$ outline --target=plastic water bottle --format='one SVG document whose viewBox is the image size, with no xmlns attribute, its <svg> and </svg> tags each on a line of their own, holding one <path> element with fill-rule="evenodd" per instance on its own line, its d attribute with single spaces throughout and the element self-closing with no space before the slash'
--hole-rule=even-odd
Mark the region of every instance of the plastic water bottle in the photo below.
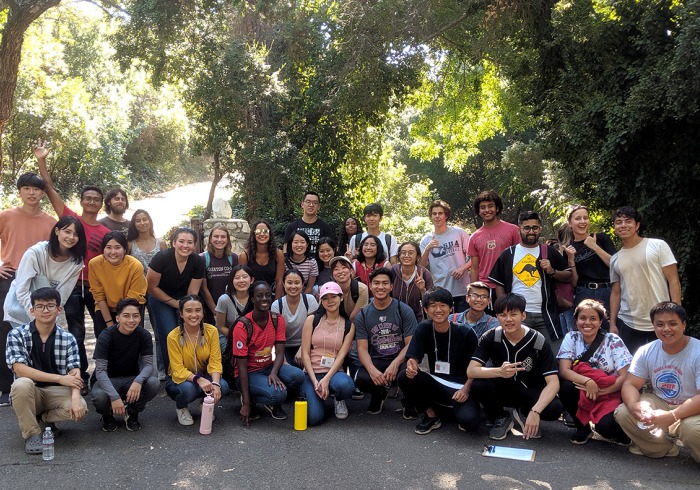
<svg viewBox="0 0 700 490">
<path fill-rule="evenodd" d="M 45 431 L 42 436 L 43 448 L 42 456 L 44 461 L 49 461 L 54 459 L 54 436 L 52 432 L 51 427 L 46 427 Z"/>
<path fill-rule="evenodd" d="M 207 435 L 211 433 L 212 429 L 214 406 L 215 402 L 213 397 L 209 394 L 207 394 L 204 399 L 202 406 L 201 418 L 200 423 L 200 428 L 199 430 L 200 434 Z"/>
<path fill-rule="evenodd" d="M 298 431 L 302 431 L 307 429 L 308 402 L 304 399 L 295 401 L 294 424 L 294 429 Z"/>
</svg>

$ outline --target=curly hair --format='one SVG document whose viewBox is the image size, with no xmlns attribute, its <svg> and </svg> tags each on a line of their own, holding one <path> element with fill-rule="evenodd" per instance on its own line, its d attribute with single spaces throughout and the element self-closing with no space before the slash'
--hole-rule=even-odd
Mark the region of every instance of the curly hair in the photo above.
<svg viewBox="0 0 700 490">
<path fill-rule="evenodd" d="M 366 259 L 363 252 L 363 247 L 366 241 L 370 239 L 374 240 L 377 246 L 377 253 L 375 259 L 375 264 L 383 263 L 386 259 L 386 254 L 384 251 L 384 247 L 380 239 L 373 235 L 368 235 L 361 241 L 358 247 L 357 261 L 364 264 Z"/>
<path fill-rule="evenodd" d="M 344 220 L 339 233 L 337 243 L 338 241 L 337 250 L 339 254 L 344 254 L 346 249 L 349 244 L 350 240 L 354 235 L 348 236 L 345 225 L 349 219 L 355 222 L 357 229 L 355 234 L 364 232 L 362 226 L 358 219 L 354 217 L 349 217 Z"/>
<path fill-rule="evenodd" d="M 276 253 L 277 249 L 273 232 L 270 224 L 267 220 L 261 219 L 254 222 L 251 227 L 249 238 L 247 242 L 245 251 L 248 256 L 248 261 L 254 261 L 257 248 L 257 244 L 256 240 L 255 231 L 258 225 L 263 224 L 266 226 L 269 231 L 269 239 L 267 249 L 271 264 L 276 258 Z"/>
</svg>

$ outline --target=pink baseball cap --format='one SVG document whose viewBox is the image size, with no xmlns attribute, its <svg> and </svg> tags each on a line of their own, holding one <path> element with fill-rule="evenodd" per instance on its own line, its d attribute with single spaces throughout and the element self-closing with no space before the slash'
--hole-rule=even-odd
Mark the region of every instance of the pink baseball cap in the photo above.
<svg viewBox="0 0 700 490">
<path fill-rule="evenodd" d="M 326 295 L 330 294 L 334 294 L 342 296 L 343 294 L 342 289 L 336 282 L 327 282 L 322 285 L 320 289 L 319 298 L 322 299 Z"/>
</svg>

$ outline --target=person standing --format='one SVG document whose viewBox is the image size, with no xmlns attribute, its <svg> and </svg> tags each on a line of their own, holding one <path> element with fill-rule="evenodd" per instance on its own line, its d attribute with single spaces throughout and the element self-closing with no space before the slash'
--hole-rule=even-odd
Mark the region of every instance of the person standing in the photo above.
<svg viewBox="0 0 700 490">
<path fill-rule="evenodd" d="M 310 244 L 309 255 L 315 256 L 317 243 L 321 237 L 327 237 L 332 238 L 332 231 L 329 225 L 324 221 L 318 218 L 318 213 L 320 209 L 320 197 L 316 192 L 308 191 L 304 196 L 301 205 L 303 212 L 302 217 L 297 219 L 288 225 L 285 231 L 285 252 L 290 252 L 286 248 L 296 231 L 304 231 L 310 240 Z"/>
<path fill-rule="evenodd" d="M 58 217 L 71 216 L 78 218 L 83 226 L 87 245 L 87 251 L 84 258 L 84 269 L 80 272 L 80 277 L 64 307 L 69 331 L 75 338 L 80 349 L 81 369 L 83 378 L 86 382 L 88 378 L 87 372 L 88 364 L 85 348 L 85 308 L 94 322 L 96 316 L 93 299 L 88 278 L 88 268 L 90 260 L 102 253 L 101 247 L 102 239 L 110 230 L 96 220 L 101 209 L 103 201 L 103 192 L 99 187 L 87 186 L 82 189 L 80 196 L 81 216 L 68 207 L 54 187 L 47 168 L 46 160 L 49 150 L 45 141 L 39 140 L 34 148 L 34 152 L 41 176 L 46 183 L 46 193 Z"/>
<path fill-rule="evenodd" d="M 502 251 L 520 242 L 519 230 L 516 225 L 503 221 L 499 217 L 503 208 L 502 198 L 493 190 L 481 192 L 475 199 L 473 204 L 474 212 L 483 220 L 483 224 L 470 238 L 468 252 L 471 260 L 470 277 L 470 282 L 479 281 L 488 285 L 490 289 L 489 311 L 492 313 L 491 304 L 495 299 L 495 283 L 489 280 L 489 273 Z"/>
<path fill-rule="evenodd" d="M 130 220 L 123 217 L 129 206 L 128 198 L 125 191 L 119 188 L 115 188 L 108 192 L 104 200 L 104 206 L 107 216 L 98 221 L 112 231 L 118 231 L 123 233 L 127 237 L 128 235 Z"/>
<path fill-rule="evenodd" d="M 632 207 L 626 206 L 617 210 L 614 217 L 614 226 L 615 232 L 622 242 L 622 248 L 610 259 L 610 280 L 612 284 L 610 298 L 610 332 L 619 334 L 633 355 L 641 346 L 656 339 L 654 327 L 647 313 L 658 303 L 669 300 L 681 304 L 681 289 L 676 260 L 668 244 L 661 239 L 644 238 L 639 234 L 642 229 L 642 219 L 640 213 Z"/>
<path fill-rule="evenodd" d="M 18 193 L 23 205 L 0 212 L 0 259 L 2 263 L 0 270 L 0 353 L 5 351 L 7 339 L 11 326 L 8 322 L 4 321 L 4 312 L 3 305 L 11 284 L 15 277 L 16 270 L 24 253 L 33 245 L 48 238 L 56 222 L 54 218 L 41 210 L 41 202 L 45 194 L 45 182 L 35 173 L 28 172 L 21 175 L 17 181 Z M 10 398 L 9 393 L 13 378 L 12 372 L 4 363 L 0 363 L 0 406 L 10 406 Z"/>
<path fill-rule="evenodd" d="M 469 281 L 468 271 L 470 264 L 468 253 L 469 235 L 465 230 L 455 226 L 448 226 L 447 222 L 450 218 L 451 210 L 449 204 L 442 200 L 437 200 L 431 203 L 428 213 L 434 227 L 433 233 L 426 234 L 421 240 L 420 245 L 422 252 L 420 264 L 424 267 L 429 267 L 435 285 L 447 289 L 453 295 L 455 311 L 464 311 L 467 307 L 466 294 Z"/>
<path fill-rule="evenodd" d="M 539 215 L 532 211 L 525 211 L 519 215 L 520 243 L 505 250 L 501 253 L 489 275 L 490 280 L 496 284 L 496 292 L 499 297 L 507 293 L 517 293 L 526 299 L 526 324 L 543 334 L 552 348 L 558 350 L 562 336 L 560 328 L 557 301 L 555 293 L 555 281 L 567 282 L 571 280 L 572 273 L 565 258 L 552 246 L 538 244 L 542 228 Z"/>
<path fill-rule="evenodd" d="M 398 247 L 395 239 L 389 234 L 381 231 L 380 224 L 383 217 L 383 207 L 378 203 L 373 203 L 368 205 L 364 209 L 364 220 L 367 226 L 367 232 L 361 230 L 349 239 L 348 246 L 348 250 L 350 254 L 348 257 L 352 259 L 357 257 L 359 253 L 361 243 L 367 235 L 372 235 L 378 238 L 383 248 L 386 259 L 392 264 L 396 264 L 398 256 Z"/>
</svg>

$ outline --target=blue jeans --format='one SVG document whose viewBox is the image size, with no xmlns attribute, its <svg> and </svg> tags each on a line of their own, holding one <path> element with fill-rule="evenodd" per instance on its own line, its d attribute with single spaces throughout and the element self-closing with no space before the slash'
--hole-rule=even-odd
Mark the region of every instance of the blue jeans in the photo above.
<svg viewBox="0 0 700 490">
<path fill-rule="evenodd" d="M 325 413 L 325 404 L 315 391 L 313 384 L 308 374 L 306 374 L 302 386 L 301 390 L 308 404 L 308 426 L 318 425 L 323 421 Z M 334 374 L 329 383 L 329 393 L 334 396 L 337 401 L 348 399 L 352 396 L 355 386 L 351 378 L 346 373 L 339 371 Z M 326 374 L 315 374 L 316 380 L 321 380 Z"/>
<path fill-rule="evenodd" d="M 149 320 L 155 341 L 154 348 L 155 361 L 156 363 L 154 367 L 158 370 L 153 374 L 157 375 L 159 372 L 166 373 L 161 352 L 156 329 L 155 324 L 154 315 L 151 309 L 151 298 L 152 296 L 147 293 L 145 296 L 146 300 L 146 308 L 148 312 Z M 142 319 L 142 325 L 145 329 L 145 315 Z"/>
<path fill-rule="evenodd" d="M 166 392 L 176 403 L 176 408 L 180 409 L 185 408 L 192 402 L 198 398 L 202 398 L 205 394 L 198 384 L 189 381 L 185 381 L 178 384 L 172 381 L 172 379 L 168 376 L 165 386 Z M 228 384 L 222 377 L 219 382 L 221 386 L 221 395 L 224 396 L 228 394 L 230 389 Z M 208 374 L 204 374 L 203 377 L 211 381 L 211 376 Z"/>
<path fill-rule="evenodd" d="M 249 392 L 252 403 L 258 403 L 268 405 L 278 405 L 286 400 L 288 390 L 297 390 L 300 388 L 304 380 L 304 374 L 302 370 L 296 367 L 287 364 L 283 364 L 278 373 L 278 377 L 284 384 L 287 388 L 287 390 L 277 390 L 275 387 L 268 384 L 268 377 L 272 370 L 272 364 L 264 369 L 252 372 L 248 372 L 248 378 Z M 236 377 L 236 385 L 240 392 L 240 377 Z"/>
<path fill-rule="evenodd" d="M 169 367 L 169 359 L 167 345 L 167 335 L 178 325 L 179 319 L 179 311 L 175 308 L 169 306 L 152 296 L 148 296 L 148 305 L 150 309 L 151 321 L 154 331 L 154 336 L 159 347 L 162 358 L 164 370 L 167 374 Z"/>
<path fill-rule="evenodd" d="M 583 299 L 591 299 L 599 301 L 605 308 L 608 317 L 609 317 L 610 307 L 610 299 L 611 287 L 601 287 L 597 289 L 591 289 L 587 287 L 578 286 L 574 288 L 574 303 L 573 301 L 574 309 Z M 609 321 L 606 316 L 601 324 L 601 328 L 609 332 Z"/>
<path fill-rule="evenodd" d="M 563 335 L 566 335 L 568 332 L 577 330 L 573 315 L 573 309 L 569 309 L 564 311 L 559 314 L 559 319 L 561 328 Z"/>
<path fill-rule="evenodd" d="M 88 367 L 88 361 L 85 346 L 85 338 L 86 334 L 85 321 L 85 307 L 94 323 L 96 318 L 95 311 L 95 303 L 87 282 L 78 282 L 65 304 L 64 309 L 69 332 L 74 336 L 78 345 L 80 361 L 81 376 L 86 380 L 88 379 L 87 371 Z"/>
<path fill-rule="evenodd" d="M 150 376 L 142 386 L 140 396 L 138 400 L 128 405 L 128 413 L 134 412 L 139 413 L 143 411 L 147 402 L 154 398 L 160 392 L 160 383 L 156 376 Z M 104 415 L 112 413 L 111 401 L 106 391 L 103 390 L 99 382 L 95 382 L 91 391 L 91 397 L 97 413 Z M 112 385 L 122 398 L 123 401 L 136 376 L 110 377 Z"/>
</svg>

